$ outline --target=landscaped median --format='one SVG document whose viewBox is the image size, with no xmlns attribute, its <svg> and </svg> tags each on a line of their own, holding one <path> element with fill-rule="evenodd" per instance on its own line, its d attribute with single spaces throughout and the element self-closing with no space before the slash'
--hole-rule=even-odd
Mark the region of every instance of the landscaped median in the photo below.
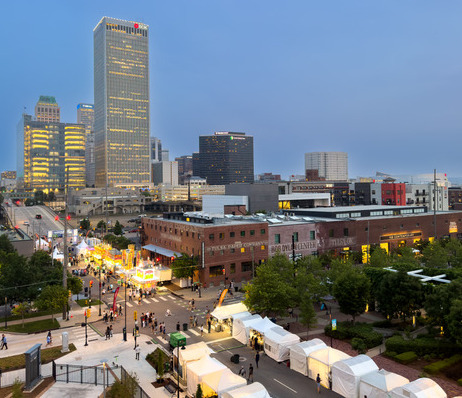
<svg viewBox="0 0 462 398">
<path fill-rule="evenodd" d="M 22 333 L 26 334 L 35 333 L 58 329 L 60 328 L 59 322 L 55 319 L 48 318 L 50 319 L 45 319 L 34 321 L 17 324 L 10 325 L 6 328 L 4 327 L 0 327 L 0 331 L 5 332 Z"/>
<path fill-rule="evenodd" d="M 83 308 L 84 307 L 89 307 L 89 300 L 87 299 L 78 299 L 80 300 L 76 300 L 76 302 L 79 306 Z M 100 304 L 105 304 L 101 301 L 97 300 L 92 300 L 91 303 L 92 306 L 96 306 Z"/>
</svg>

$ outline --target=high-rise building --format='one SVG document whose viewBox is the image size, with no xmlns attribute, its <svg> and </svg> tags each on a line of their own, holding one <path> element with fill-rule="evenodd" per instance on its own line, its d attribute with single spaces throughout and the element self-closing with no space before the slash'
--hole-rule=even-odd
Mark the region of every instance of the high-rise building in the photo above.
<svg viewBox="0 0 462 398">
<path fill-rule="evenodd" d="M 178 166 L 179 182 L 181 185 L 187 183 L 193 175 L 193 157 L 190 155 L 186 155 L 179 157 L 175 158 L 175 162 L 176 160 L 178 162 Z"/>
<path fill-rule="evenodd" d="M 17 161 L 19 186 L 29 191 L 42 190 L 47 192 L 51 190 L 64 190 L 67 178 L 69 188 L 85 188 L 85 125 L 39 121 L 33 121 L 31 115 L 23 114 L 17 128 L 17 146 L 18 154 Z"/>
<path fill-rule="evenodd" d="M 156 137 L 150 137 L 151 155 L 151 161 L 154 162 L 158 162 L 163 160 L 162 157 L 162 144 L 160 139 Z"/>
<path fill-rule="evenodd" d="M 60 123 L 60 108 L 57 103 L 55 97 L 51 96 L 40 96 L 38 101 L 35 107 L 35 117 L 37 121 L 50 122 L 55 122 Z"/>
<path fill-rule="evenodd" d="M 337 181 L 348 181 L 348 156 L 346 152 L 312 152 L 310 153 L 305 153 L 305 167 L 306 175 L 311 177 L 317 174 L 320 180 Z"/>
<path fill-rule="evenodd" d="M 248 136 L 244 133 L 228 132 L 215 132 L 215 134 L 210 136 L 199 136 L 199 163 L 200 177 L 207 178 L 208 185 L 224 185 L 234 183 L 254 182 L 254 163 L 253 136 Z"/>
<path fill-rule="evenodd" d="M 175 161 L 163 161 L 157 162 L 152 164 L 152 168 L 153 182 L 156 185 L 161 184 L 174 185 L 178 185 L 178 163 Z"/>
<path fill-rule="evenodd" d="M 95 148 L 94 125 L 94 104 L 89 104 L 81 103 L 77 105 L 77 123 L 85 125 L 86 139 L 85 157 L 86 165 L 86 174 L 85 178 L 87 186 L 91 187 L 95 187 Z"/>
<path fill-rule="evenodd" d="M 103 17 L 94 29 L 94 88 L 95 110 L 95 144 L 96 186 L 100 187 L 124 184 L 137 184 L 144 185 L 150 183 L 150 158 L 149 133 L 150 129 L 149 108 L 149 79 L 148 26 L 141 23 Z"/>
</svg>

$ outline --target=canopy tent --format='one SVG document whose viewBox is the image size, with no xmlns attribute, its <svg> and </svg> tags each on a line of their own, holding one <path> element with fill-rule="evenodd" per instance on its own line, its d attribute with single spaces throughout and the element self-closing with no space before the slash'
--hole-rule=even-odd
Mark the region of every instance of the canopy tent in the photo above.
<svg viewBox="0 0 462 398">
<path fill-rule="evenodd" d="M 183 349 L 179 350 L 179 355 L 180 373 L 181 377 L 185 377 L 188 364 L 192 362 L 196 361 L 208 356 L 213 352 L 205 342 L 199 342 L 199 343 L 188 345 Z M 178 350 L 174 350 L 173 353 L 176 356 Z"/>
<path fill-rule="evenodd" d="M 280 326 L 276 326 L 268 330 L 265 335 L 264 342 L 264 350 L 267 355 L 278 362 L 281 362 L 289 359 L 289 351 L 291 346 L 300 342 L 300 338 L 296 335 L 289 332 Z"/>
<path fill-rule="evenodd" d="M 41 238 L 38 238 L 35 243 L 36 250 L 44 250 L 48 251 L 50 247 L 50 243 L 45 240 Z"/>
<path fill-rule="evenodd" d="M 409 383 L 408 379 L 398 374 L 382 369 L 378 371 L 369 373 L 361 377 L 359 389 L 359 397 L 367 396 L 369 398 L 388 398 L 391 390 Z"/>
<path fill-rule="evenodd" d="M 268 317 L 264 317 L 266 318 L 261 319 L 257 322 L 253 323 L 250 327 L 250 328 L 255 330 L 263 335 L 264 335 L 271 329 L 279 325 L 274 324 Z"/>
<path fill-rule="evenodd" d="M 64 260 L 64 254 L 60 252 L 59 252 L 57 248 L 55 248 L 52 254 L 52 258 L 55 260 Z"/>
<path fill-rule="evenodd" d="M 366 355 L 361 354 L 361 355 L 338 361 L 332 365 L 331 372 L 332 370 L 332 390 L 337 393 L 346 398 L 357 398 L 359 393 L 359 388 L 361 376 L 369 374 L 369 373 L 378 371 L 379 369 L 373 360 Z"/>
<path fill-rule="evenodd" d="M 315 380 L 319 373 L 321 379 L 321 383 L 324 387 L 328 388 L 328 383 L 329 373 L 333 364 L 338 361 L 350 358 L 349 355 L 339 350 L 330 347 L 326 347 L 310 353 L 308 361 L 308 365 L 309 377 Z"/>
<path fill-rule="evenodd" d="M 82 241 L 76 246 L 77 254 L 85 253 L 89 248 L 89 247 L 86 243 L 84 239 L 82 239 Z"/>
<path fill-rule="evenodd" d="M 242 318 L 237 318 L 233 320 L 233 326 L 232 337 L 244 344 L 247 344 L 249 339 L 249 330 L 250 326 L 256 323 L 262 319 L 260 315 L 257 314 Z"/>
<path fill-rule="evenodd" d="M 314 339 L 298 343 L 290 346 L 290 368 L 308 377 L 308 357 L 311 352 L 321 349 L 326 347 L 326 344 L 321 340 L 317 338 Z"/>
<path fill-rule="evenodd" d="M 233 304 L 217 307 L 211 314 L 211 316 L 219 320 L 223 320 L 228 319 L 232 317 L 232 315 L 240 313 L 247 312 L 248 310 L 244 303 L 241 302 Z"/>
<path fill-rule="evenodd" d="M 222 394 L 222 398 L 271 398 L 269 394 L 265 388 L 262 384 L 258 382 L 254 382 L 254 383 L 225 392 Z"/>
<path fill-rule="evenodd" d="M 187 372 L 187 388 L 188 394 L 192 395 L 196 392 L 198 384 L 202 383 L 205 376 L 208 376 L 208 380 L 219 377 L 220 375 L 227 367 L 217 360 L 208 356 L 206 356 L 201 359 L 188 364 L 186 374 Z"/>
<path fill-rule="evenodd" d="M 390 398 L 447 398 L 447 395 L 441 387 L 436 383 L 432 380 L 427 378 L 421 378 L 412 382 L 399 387 L 393 389 L 389 394 Z"/>
<path fill-rule="evenodd" d="M 234 373 L 229 369 L 226 369 L 222 372 L 204 376 L 202 382 L 203 388 L 203 392 L 205 396 L 211 395 L 212 393 L 216 393 L 220 398 L 225 391 L 226 391 L 241 387 L 247 385 L 247 380 L 244 378 Z"/>
</svg>

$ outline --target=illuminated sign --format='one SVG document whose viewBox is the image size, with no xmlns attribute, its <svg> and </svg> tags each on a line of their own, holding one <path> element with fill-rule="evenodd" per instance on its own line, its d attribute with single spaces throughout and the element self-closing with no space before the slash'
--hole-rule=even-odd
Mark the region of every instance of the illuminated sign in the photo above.
<svg viewBox="0 0 462 398">
<path fill-rule="evenodd" d="M 458 228 L 456 222 L 451 221 L 449 225 L 449 233 L 456 233 L 458 232 Z"/>
<path fill-rule="evenodd" d="M 422 232 L 412 232 L 408 233 L 404 233 L 385 235 L 380 237 L 380 240 L 393 240 L 409 238 L 418 237 L 422 236 Z"/>
</svg>

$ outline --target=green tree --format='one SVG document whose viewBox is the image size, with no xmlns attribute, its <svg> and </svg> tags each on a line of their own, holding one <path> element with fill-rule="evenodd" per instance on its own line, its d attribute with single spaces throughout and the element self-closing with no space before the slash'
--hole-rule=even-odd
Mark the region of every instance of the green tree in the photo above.
<svg viewBox="0 0 462 398">
<path fill-rule="evenodd" d="M 304 301 L 303 300 L 308 294 L 309 300 L 315 302 L 319 302 L 322 298 L 328 294 L 328 289 L 326 283 L 325 277 L 325 273 L 315 273 L 309 268 L 299 266 L 297 270 L 295 281 L 295 286 L 297 290 L 298 294 L 298 299 L 300 303 Z"/>
<path fill-rule="evenodd" d="M 18 305 L 12 310 L 13 315 L 16 315 L 21 316 L 22 320 L 22 326 L 24 329 L 24 318 L 26 314 L 30 311 L 31 307 L 29 303 L 27 302 L 23 302 Z"/>
<path fill-rule="evenodd" d="M 451 266 L 455 266 L 458 267 L 462 265 L 462 243 L 457 239 L 450 239 L 445 246 L 445 249 L 447 253 L 448 258 L 448 262 Z"/>
<path fill-rule="evenodd" d="M 351 315 L 354 323 L 356 317 L 364 312 L 369 298 L 370 290 L 370 282 L 367 276 L 353 269 L 341 274 L 334 283 L 333 290 L 334 295 L 338 302 L 341 312 L 348 315 Z"/>
<path fill-rule="evenodd" d="M 47 201 L 52 202 L 56 200 L 56 197 L 54 191 L 50 191 L 47 196 L 46 199 Z"/>
<path fill-rule="evenodd" d="M 34 200 L 33 200 L 29 198 L 27 198 L 24 202 L 25 206 L 34 206 L 35 204 Z"/>
<path fill-rule="evenodd" d="M 352 262 L 348 259 L 335 258 L 332 261 L 327 274 L 329 282 L 329 287 L 331 291 L 338 277 L 345 273 L 353 271 L 353 266 Z"/>
<path fill-rule="evenodd" d="M 122 226 L 119 222 L 118 219 L 115 224 L 114 229 L 113 231 L 115 235 L 122 235 L 123 231 L 122 230 Z"/>
<path fill-rule="evenodd" d="M 14 398 L 22 398 L 24 397 L 23 390 L 23 384 L 19 378 L 16 378 L 13 384 L 12 389 L 12 393 L 11 397 Z"/>
<path fill-rule="evenodd" d="M 106 228 L 106 223 L 102 220 L 100 220 L 97 225 L 96 228 L 100 230 L 101 235 L 103 234 L 103 230 L 107 229 Z"/>
<path fill-rule="evenodd" d="M 2 251 L 6 253 L 12 253 L 17 252 L 8 238 L 6 234 L 4 234 L 0 236 L 0 251 Z"/>
<path fill-rule="evenodd" d="M 450 335 L 457 343 L 462 346 L 462 299 L 457 299 L 452 302 L 452 305 L 450 311 L 446 318 Z"/>
<path fill-rule="evenodd" d="M 136 373 L 127 374 L 127 377 L 123 380 L 116 380 L 112 385 L 105 395 L 109 398 L 134 398 L 137 390 L 138 383 L 138 379 Z"/>
<path fill-rule="evenodd" d="M 435 241 L 424 249 L 422 253 L 423 257 L 422 259 L 426 266 L 436 268 L 442 268 L 447 267 L 448 261 L 448 257 L 447 252 L 439 241 Z"/>
<path fill-rule="evenodd" d="M 41 310 L 46 311 L 52 311 L 52 320 L 54 320 L 54 313 L 62 310 L 68 301 L 68 291 L 61 286 L 57 285 L 47 285 L 42 291 L 35 303 L 37 307 Z"/>
<path fill-rule="evenodd" d="M 203 393 L 202 388 L 200 384 L 199 385 L 198 383 L 197 388 L 195 395 L 195 398 L 203 398 Z"/>
<path fill-rule="evenodd" d="M 70 290 L 72 294 L 76 295 L 80 293 L 82 291 L 83 285 L 83 281 L 79 278 L 75 276 L 70 276 L 72 275 L 68 274 L 67 282 L 67 286 L 68 290 Z"/>
<path fill-rule="evenodd" d="M 173 275 L 177 278 L 190 278 L 192 284 L 195 271 L 199 268 L 199 256 L 190 256 L 186 253 L 182 253 L 181 256 L 175 258 L 171 266 Z"/>
<path fill-rule="evenodd" d="M 34 193 L 34 199 L 37 204 L 43 204 L 45 196 L 44 192 L 40 190 L 39 190 Z"/>
<path fill-rule="evenodd" d="M 0 205 L 3 204 L 4 198 L 4 197 L 0 192 Z"/>
<path fill-rule="evenodd" d="M 42 281 L 51 283 L 52 284 L 62 284 L 62 263 L 56 260 L 52 261 L 51 257 L 46 251 L 39 250 L 34 253 L 29 260 L 29 269 L 31 273 L 34 277 L 36 282 Z"/>
<path fill-rule="evenodd" d="M 391 255 L 391 262 L 393 267 L 397 269 L 401 269 L 409 271 L 410 270 L 417 269 L 420 265 L 420 261 L 417 259 L 412 247 L 403 246 L 396 249 Z"/>
<path fill-rule="evenodd" d="M 24 286 L 37 282 L 36 277 L 30 270 L 27 259 L 15 252 L 11 253 L 6 253 L 0 250 L 0 287 L 7 288 L 6 295 L 10 301 L 22 302 L 36 297 L 37 286 Z"/>
<path fill-rule="evenodd" d="M 307 328 L 307 339 L 308 337 L 310 328 L 316 326 L 317 322 L 316 313 L 314 309 L 313 303 L 308 293 L 305 293 L 305 295 L 302 299 L 299 306 L 300 310 L 300 317 L 299 319 L 301 324 Z"/>
<path fill-rule="evenodd" d="M 379 247 L 374 250 L 370 256 L 370 265 L 374 267 L 383 268 L 388 267 L 390 264 L 390 258 L 388 254 L 384 249 Z"/>
<path fill-rule="evenodd" d="M 86 231 L 90 229 L 91 229 L 91 224 L 89 219 L 87 218 L 80 220 L 80 229 Z"/>
</svg>

